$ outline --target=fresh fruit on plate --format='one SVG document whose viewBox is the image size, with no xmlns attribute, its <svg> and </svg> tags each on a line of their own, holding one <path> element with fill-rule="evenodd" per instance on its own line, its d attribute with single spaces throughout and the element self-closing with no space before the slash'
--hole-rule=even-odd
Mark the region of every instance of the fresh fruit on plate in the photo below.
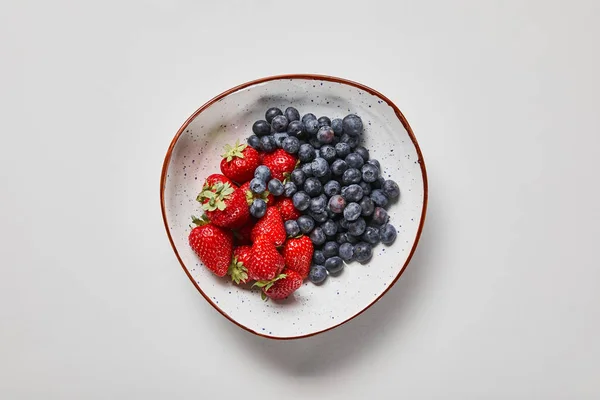
<svg viewBox="0 0 600 400">
<path fill-rule="evenodd" d="M 211 222 L 217 226 L 229 228 L 237 228 L 243 226 L 248 220 L 250 215 L 245 193 L 233 184 L 229 182 L 217 182 L 211 185 L 205 185 L 201 193 L 197 196 L 197 200 L 202 204 L 202 208 Z"/>
<path fill-rule="evenodd" d="M 231 260 L 233 243 L 232 233 L 211 223 L 205 218 L 200 219 L 193 217 L 193 223 L 197 226 L 192 229 L 188 238 L 190 246 L 200 259 L 204 265 L 216 275 L 222 277 L 226 275 Z"/>
<path fill-rule="evenodd" d="M 234 146 L 226 145 L 225 148 L 225 152 L 222 156 L 223 158 L 220 164 L 220 168 L 224 175 L 236 182 L 244 182 L 249 181 L 253 177 L 255 169 L 260 165 L 260 159 L 258 151 L 250 147 L 246 144 L 240 144 L 238 139 Z"/>
</svg>

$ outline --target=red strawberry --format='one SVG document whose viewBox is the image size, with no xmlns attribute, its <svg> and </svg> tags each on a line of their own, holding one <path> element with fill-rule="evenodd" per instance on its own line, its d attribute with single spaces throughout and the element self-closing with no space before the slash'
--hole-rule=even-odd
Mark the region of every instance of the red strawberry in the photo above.
<svg viewBox="0 0 600 400">
<path fill-rule="evenodd" d="M 251 235 L 252 242 L 255 242 L 259 237 L 264 236 L 277 246 L 282 245 L 286 239 L 286 233 L 282 217 L 279 211 L 275 206 L 267 207 L 265 215 L 258 221 L 252 230 Z"/>
<path fill-rule="evenodd" d="M 297 160 L 296 158 L 282 149 L 278 149 L 274 152 L 265 155 L 263 159 L 262 164 L 267 166 L 271 171 L 272 177 L 283 181 L 285 177 L 284 174 L 292 172 L 296 166 Z"/>
<path fill-rule="evenodd" d="M 267 236 L 261 236 L 253 244 L 248 266 L 246 264 L 248 276 L 250 280 L 269 280 L 274 279 L 285 266 L 285 262 L 282 256 L 280 255 L 272 241 Z"/>
<path fill-rule="evenodd" d="M 292 270 L 300 274 L 303 279 L 307 277 L 311 266 L 314 248 L 312 242 L 309 237 L 304 235 L 297 238 L 291 238 L 286 241 L 283 251 L 283 255 L 286 267 L 288 270 Z"/>
<path fill-rule="evenodd" d="M 267 205 L 273 205 L 275 202 L 275 197 L 268 191 L 263 192 L 261 195 L 254 194 L 250 189 L 250 180 L 239 187 L 245 193 L 248 206 L 250 206 L 255 198 L 261 198 L 266 201 Z"/>
<path fill-rule="evenodd" d="M 232 281 L 237 284 L 244 283 L 248 282 L 247 266 L 250 264 L 250 260 L 252 255 L 252 248 L 249 246 L 239 246 L 234 249 L 233 253 L 233 257 L 227 273 L 231 276 Z"/>
<path fill-rule="evenodd" d="M 262 294 L 274 300 L 280 300 L 286 298 L 302 286 L 303 280 L 302 276 L 293 270 L 285 269 L 283 273 L 272 280 L 267 282 L 262 281 L 255 284 L 257 286 L 262 288 Z"/>
<path fill-rule="evenodd" d="M 291 198 L 282 197 L 276 202 L 276 206 L 279 210 L 283 218 L 284 222 L 290 220 L 295 220 L 301 216 L 301 214 L 294 206 Z"/>
<path fill-rule="evenodd" d="M 192 229 L 189 235 L 189 244 L 205 266 L 215 274 L 221 277 L 226 274 L 232 257 L 232 233 L 222 229 L 208 222 L 207 218 L 199 219 L 193 217 L 193 222 L 198 226 Z"/>
<path fill-rule="evenodd" d="M 243 182 L 251 180 L 253 178 L 255 169 L 260 165 L 260 160 L 258 152 L 254 149 L 246 144 L 239 144 L 239 139 L 234 146 L 226 145 L 225 148 L 225 152 L 222 156 L 223 158 L 220 164 L 220 168 L 224 175 L 236 182 Z"/>
<path fill-rule="evenodd" d="M 212 223 L 218 226 L 232 228 L 237 228 L 243 226 L 250 218 L 249 208 L 247 204 L 244 192 L 229 183 L 216 182 L 212 185 L 204 187 L 202 192 L 198 195 L 197 200 L 202 203 L 202 207 L 208 217 Z"/>
<path fill-rule="evenodd" d="M 255 220 L 251 217 L 245 225 L 238 229 L 234 230 L 234 238 L 235 244 L 240 246 L 245 245 L 251 245 L 252 243 L 251 236 L 251 232 L 255 224 Z"/>
<path fill-rule="evenodd" d="M 233 182 L 229 179 L 229 178 L 224 175 L 220 174 L 210 174 L 206 179 L 203 188 L 207 188 L 215 184 L 220 182 L 223 183 L 230 183 L 233 188 L 234 186 Z"/>
</svg>

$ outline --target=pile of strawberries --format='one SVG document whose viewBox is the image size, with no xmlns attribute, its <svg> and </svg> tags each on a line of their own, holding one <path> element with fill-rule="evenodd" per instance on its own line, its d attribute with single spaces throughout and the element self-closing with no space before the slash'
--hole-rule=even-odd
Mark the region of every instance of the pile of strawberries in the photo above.
<svg viewBox="0 0 600 400">
<path fill-rule="evenodd" d="M 263 299 L 269 298 L 277 300 L 286 298 L 300 287 L 309 274 L 313 253 L 313 244 L 307 236 L 287 237 L 284 225 L 285 221 L 298 218 L 300 214 L 293 204 L 291 199 L 286 197 L 276 198 L 266 190 L 260 197 L 268 203 L 265 215 L 258 220 L 250 215 L 249 207 L 257 196 L 248 188 L 257 166 L 264 165 L 270 169 L 272 176 L 283 181 L 293 171 L 297 164 L 297 158 L 281 149 L 268 154 L 260 152 L 244 144 L 236 143 L 235 147 L 227 146 L 220 165 L 222 174 L 214 174 L 207 177 L 197 198 L 205 214 L 200 218 L 192 217 L 195 226 L 189 234 L 189 243 L 204 265 L 217 276 L 222 277 L 228 275 L 235 284 L 245 284 L 254 282 L 252 286 L 260 288 Z"/>
</svg>

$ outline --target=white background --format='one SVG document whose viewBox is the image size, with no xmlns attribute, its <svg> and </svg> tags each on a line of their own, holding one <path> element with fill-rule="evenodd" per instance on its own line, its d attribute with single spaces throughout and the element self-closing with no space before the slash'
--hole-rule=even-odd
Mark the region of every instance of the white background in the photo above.
<svg viewBox="0 0 600 400">
<path fill-rule="evenodd" d="M 600 58 L 598 49 L 600 1 L 295 1 L 10 1 L 0 2 L 0 399 L 309 399 L 600 399 L 600 263 L 596 257 L 600 235 L 599 154 Z M 329 74 L 355 80 L 382 91 L 402 109 L 420 141 L 429 174 L 430 202 L 424 231 L 416 256 L 396 286 L 369 311 L 342 327 L 305 341 L 279 342 L 258 338 L 232 325 L 202 299 L 183 272 L 169 245 L 160 215 L 159 176 L 165 151 L 179 126 L 199 105 L 230 87 L 262 76 L 291 72 Z"/>
</svg>

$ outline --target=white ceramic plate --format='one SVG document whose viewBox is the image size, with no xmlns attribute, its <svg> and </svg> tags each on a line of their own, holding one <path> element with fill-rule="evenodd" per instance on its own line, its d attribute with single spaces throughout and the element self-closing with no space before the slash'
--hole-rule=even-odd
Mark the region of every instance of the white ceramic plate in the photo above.
<svg viewBox="0 0 600 400">
<path fill-rule="evenodd" d="M 164 222 L 172 246 L 187 275 L 205 299 L 227 318 L 246 330 L 262 336 L 278 339 L 289 339 L 310 336 L 337 327 L 363 312 L 387 292 L 400 276 L 407 265 L 416 247 L 424 221 L 427 201 L 427 182 L 425 168 L 418 144 L 406 119 L 391 101 L 379 93 L 361 84 L 333 77 L 309 75 L 285 75 L 266 78 L 244 84 L 222 93 L 198 109 L 182 126 L 171 143 L 164 162 L 161 179 L 161 205 Z M 303 114 L 310 112 L 318 116 L 326 115 L 333 119 L 354 112 L 362 117 L 365 127 L 363 144 L 369 149 L 372 157 L 380 160 L 385 177 L 395 179 L 401 190 L 400 200 L 389 207 L 390 220 L 398 230 L 397 240 L 390 246 L 379 245 L 375 247 L 373 257 L 368 264 L 350 263 L 339 276 L 328 278 L 322 286 L 316 286 L 308 281 L 290 298 L 282 302 L 262 301 L 260 294 L 236 286 L 224 278 L 217 278 L 203 266 L 188 245 L 190 216 L 201 214 L 196 197 L 206 176 L 219 172 L 220 155 L 225 144 L 244 140 L 251 132 L 252 122 L 264 118 L 265 111 L 274 105 L 282 109 L 293 105 Z"/>
</svg>

